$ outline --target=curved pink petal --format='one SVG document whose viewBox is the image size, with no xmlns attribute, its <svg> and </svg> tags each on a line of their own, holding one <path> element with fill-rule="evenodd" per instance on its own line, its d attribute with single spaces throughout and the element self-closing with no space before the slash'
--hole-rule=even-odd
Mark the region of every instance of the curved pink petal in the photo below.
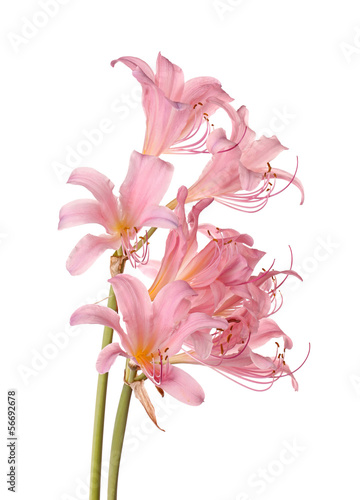
<svg viewBox="0 0 360 500">
<path fill-rule="evenodd" d="M 123 183 L 120 188 L 120 199 L 121 209 L 128 227 L 140 227 L 147 210 L 152 209 L 154 205 L 158 205 L 166 192 L 170 184 L 174 168 L 171 164 L 153 156 L 144 155 L 134 151 L 131 156 L 127 175 Z"/>
<path fill-rule="evenodd" d="M 124 356 L 124 353 L 120 347 L 120 345 L 116 343 L 111 343 L 101 350 L 96 363 L 96 367 L 97 371 L 101 374 L 107 373 L 116 360 L 119 355 Z"/>
<path fill-rule="evenodd" d="M 77 275 L 81 274 L 87 270 L 105 250 L 110 249 L 117 250 L 121 243 L 119 238 L 117 236 L 109 235 L 96 236 L 89 234 L 81 239 L 70 254 L 67 260 L 66 266 L 71 275 Z"/>
<path fill-rule="evenodd" d="M 119 274 L 109 280 L 113 287 L 119 310 L 127 327 L 128 339 L 132 346 L 133 351 L 132 355 L 136 355 L 136 351 L 144 350 L 149 340 L 149 336 L 152 329 L 152 304 L 147 290 L 144 284 L 138 279 L 132 276 L 123 274 Z"/>
<path fill-rule="evenodd" d="M 190 335 L 188 339 L 189 344 L 192 345 L 194 351 L 196 355 L 200 357 L 201 359 L 205 359 L 209 357 L 211 353 L 213 345 L 212 338 L 211 334 L 206 331 L 202 332 L 196 332 Z"/>
<path fill-rule="evenodd" d="M 243 150 L 249 145 L 256 139 L 256 134 L 248 125 L 248 120 L 249 112 L 245 106 L 241 106 L 237 111 L 239 118 L 239 123 L 233 138 L 234 143 L 239 143 L 240 149 Z"/>
<path fill-rule="evenodd" d="M 185 268 L 182 268 L 178 275 L 179 279 L 185 280 L 193 287 L 203 287 L 211 284 L 218 276 L 221 270 L 219 267 L 220 264 L 219 249 L 216 241 L 211 241 L 199 252 L 192 258 Z"/>
<path fill-rule="evenodd" d="M 271 173 L 276 175 L 278 179 L 286 180 L 287 181 L 296 186 L 300 191 L 301 195 L 301 199 L 300 204 L 304 204 L 304 198 L 305 194 L 304 192 L 304 188 L 300 180 L 292 174 L 288 172 L 284 171 L 280 169 L 272 168 Z"/>
<path fill-rule="evenodd" d="M 224 110 L 228 115 L 231 121 L 232 125 L 232 132 L 230 138 L 230 142 L 236 143 L 235 139 L 237 138 L 239 125 L 241 124 L 241 119 L 239 115 L 231 105 L 227 102 L 223 100 L 216 98 L 210 98 L 209 101 L 212 104 Z"/>
<path fill-rule="evenodd" d="M 244 151 L 241 157 L 241 163 L 248 169 L 257 172 L 266 172 L 268 169 L 267 163 L 271 161 L 279 155 L 283 151 L 288 149 L 280 143 L 276 136 L 269 137 L 262 136 L 257 140 L 252 142 L 250 146 Z"/>
<path fill-rule="evenodd" d="M 149 290 L 149 294 L 152 299 L 154 299 L 164 285 L 175 280 L 183 258 L 186 248 L 185 244 L 182 240 L 178 232 L 172 229 L 169 234 L 166 243 L 165 253 L 161 263 L 160 268 Z"/>
<path fill-rule="evenodd" d="M 189 231 L 187 229 L 187 251 L 182 264 L 182 267 L 186 266 L 195 255 L 198 247 L 197 237 L 199 225 L 199 217 L 202 211 L 210 205 L 214 200 L 213 198 L 206 198 L 197 202 L 192 208 L 188 216 Z"/>
<path fill-rule="evenodd" d="M 160 156 L 160 154 L 170 148 L 172 144 L 176 141 L 187 122 L 191 109 L 189 105 L 179 102 L 177 96 L 181 94 L 182 83 L 181 82 L 182 73 L 180 69 L 165 58 L 159 54 L 158 61 L 158 73 L 155 78 L 153 71 L 143 60 L 133 57 L 123 57 L 111 62 L 113 66 L 119 61 L 127 65 L 132 71 L 133 75 L 142 86 L 143 93 L 143 97 L 142 101 L 147 121 L 143 152 L 150 155 Z M 165 78 L 167 73 L 168 79 Z"/>
<path fill-rule="evenodd" d="M 230 259 L 225 255 L 226 262 L 224 262 L 225 266 L 217 278 L 217 279 L 223 283 L 227 286 L 234 286 L 238 284 L 244 283 L 250 276 L 252 272 L 252 268 L 248 264 L 246 258 L 241 255 L 233 255 Z"/>
<path fill-rule="evenodd" d="M 102 213 L 100 205 L 98 201 L 89 199 L 90 200 L 76 200 L 68 203 L 61 208 L 59 216 L 59 222 L 58 229 L 62 229 L 89 223 L 97 223 L 107 228 L 105 220 Z"/>
<path fill-rule="evenodd" d="M 161 262 L 157 260 L 151 259 L 148 262 L 140 267 L 140 271 L 147 277 L 153 280 L 156 278 L 157 274 L 159 271 L 161 264 Z"/>
<path fill-rule="evenodd" d="M 153 302 L 153 327 L 158 345 L 156 347 L 160 348 L 162 343 L 167 341 L 167 340 L 179 322 L 185 318 L 189 311 L 191 306 L 191 302 L 190 299 L 196 294 L 188 284 L 184 281 L 178 281 L 170 282 L 162 288 L 156 296 Z"/>
<path fill-rule="evenodd" d="M 75 311 L 72 315 L 70 319 L 70 324 L 71 326 L 83 324 L 96 324 L 110 327 L 120 335 L 125 335 L 120 325 L 120 319 L 118 314 L 113 310 L 107 307 L 102 306 L 94 304 L 90 304 L 82 306 Z"/>
<path fill-rule="evenodd" d="M 157 206 L 150 206 L 145 208 L 142 214 L 138 225 L 146 227 L 155 227 L 160 228 L 175 229 L 178 225 L 178 219 L 174 212 L 167 207 Z"/>
<path fill-rule="evenodd" d="M 185 137 L 191 128 L 195 128 L 201 124 L 204 120 L 204 116 L 210 116 L 223 104 L 230 103 L 233 99 L 222 89 L 221 84 L 217 79 L 210 77 L 197 77 L 187 81 L 184 87 L 184 91 L 181 99 L 182 101 L 190 104 L 192 109 L 192 119 L 190 119 L 181 134 L 181 137 Z M 215 101 L 212 99 L 218 99 Z"/>
<path fill-rule="evenodd" d="M 215 129 L 209 136 L 207 142 L 214 154 L 201 173 L 199 179 L 190 187 L 187 202 L 194 201 L 203 198 L 215 197 L 225 193 L 232 193 L 236 192 L 242 188 L 239 177 L 239 168 L 241 153 L 240 147 L 234 147 L 234 143 L 227 140 L 223 129 Z"/>
<path fill-rule="evenodd" d="M 149 155 L 159 156 L 173 145 L 179 137 L 191 113 L 191 107 L 187 104 L 170 100 L 166 97 L 161 89 L 139 69 L 132 72 L 134 76 L 142 86 L 143 92 L 143 106 L 147 120 L 146 125 L 146 134 L 144 144 L 143 152 Z"/>
<path fill-rule="evenodd" d="M 203 402 L 205 398 L 205 394 L 199 383 L 191 376 L 188 373 L 177 367 L 170 365 L 169 369 L 160 386 L 163 390 L 178 400 L 188 405 L 197 406 Z"/>
<path fill-rule="evenodd" d="M 266 371 L 275 369 L 275 366 L 271 358 L 263 356 L 254 352 L 250 351 L 250 357 L 255 366 L 261 370 L 265 370 Z"/>
<path fill-rule="evenodd" d="M 206 101 L 212 97 L 216 97 L 220 99 L 225 102 L 230 102 L 234 100 L 222 89 L 220 81 L 215 78 L 206 76 L 204 77 L 196 77 L 189 80 L 185 83 L 182 99 L 184 102 L 188 102 L 191 104 L 195 104 L 199 101 Z M 215 106 L 213 106 L 212 110 L 213 112 L 218 108 Z"/>
<path fill-rule="evenodd" d="M 106 176 L 94 169 L 86 167 L 80 167 L 73 170 L 67 182 L 76 185 L 80 185 L 88 189 L 98 201 L 109 226 L 115 225 L 119 218 L 117 198 L 114 196 L 113 191 L 114 185 Z"/>
<path fill-rule="evenodd" d="M 296 379 L 290 369 L 288 365 L 286 364 L 282 366 L 282 370 L 289 376 L 291 377 L 292 386 L 296 392 L 297 390 L 298 392 L 299 387 L 298 383 Z"/>
<path fill-rule="evenodd" d="M 276 322 L 271 319 L 266 318 L 261 320 L 259 326 L 258 331 L 251 335 L 249 345 L 252 349 L 259 347 L 263 345 L 272 339 L 282 337 L 284 341 L 284 349 L 291 349 L 293 345 L 292 341 L 279 327 Z"/>
<path fill-rule="evenodd" d="M 111 66 L 114 67 L 117 62 L 121 62 L 127 66 L 133 71 L 139 68 L 150 80 L 155 81 L 155 76 L 150 66 L 145 62 L 139 58 L 135 57 L 127 57 L 125 56 L 112 61 L 111 62 Z"/>
<path fill-rule="evenodd" d="M 159 53 L 157 60 L 156 67 L 155 83 L 164 93 L 166 97 L 174 101 L 181 101 L 181 97 L 183 92 L 184 86 L 184 77 L 182 69 L 178 66 L 172 63 L 166 58 Z"/>
<path fill-rule="evenodd" d="M 168 350 L 168 356 L 170 357 L 178 353 L 187 337 L 192 334 L 200 330 L 210 330 L 214 328 L 223 329 L 225 330 L 228 326 L 228 322 L 224 319 L 218 318 L 214 318 L 204 313 L 199 312 L 195 312 L 188 315 L 186 319 L 181 323 L 175 335 L 174 334 L 168 342 L 169 352 Z"/>
</svg>

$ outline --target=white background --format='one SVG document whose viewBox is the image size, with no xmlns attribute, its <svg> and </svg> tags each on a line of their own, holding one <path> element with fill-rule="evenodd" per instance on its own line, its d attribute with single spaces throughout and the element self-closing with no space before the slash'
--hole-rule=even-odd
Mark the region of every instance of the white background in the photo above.
<svg viewBox="0 0 360 500">
<path fill-rule="evenodd" d="M 86 195 L 85 190 L 64 183 L 70 171 L 65 159 L 70 150 L 80 149 L 85 133 L 105 125 L 109 128 L 100 141 L 78 159 L 78 165 L 95 167 L 109 176 L 118 187 L 125 175 L 131 150 L 142 148 L 144 125 L 138 86 L 127 67 L 110 68 L 110 60 L 125 55 L 139 56 L 154 67 L 158 51 L 183 68 L 186 78 L 205 75 L 217 77 L 238 106 L 244 104 L 250 109 L 250 126 L 259 132 L 275 133 L 290 150 L 282 155 L 276 165 L 292 171 L 299 155 L 299 176 L 306 189 L 306 203 L 300 207 L 298 191 L 293 187 L 274 199 L 259 214 L 245 214 L 213 205 L 203 220 L 251 233 L 256 247 L 266 251 L 270 263 L 275 257 L 277 269 L 289 266 L 289 243 L 294 251 L 294 267 L 304 278 L 302 285 L 289 280 L 283 291 L 285 304 L 275 319 L 295 343 L 286 361 L 294 368 L 303 361 L 311 341 L 312 350 L 308 361 L 297 374 L 300 388 L 297 394 L 286 377 L 264 394 L 253 393 L 201 368 L 191 370 L 205 388 L 206 402 L 198 408 L 177 404 L 169 397 L 159 406 L 159 396 L 150 390 L 165 434 L 152 427 L 137 401 L 133 401 L 120 478 L 120 498 L 155 498 L 224 500 L 357 499 L 359 460 L 360 345 L 358 319 L 359 239 L 358 232 L 359 146 L 360 6 L 356 0 L 328 1 L 251 0 L 145 1 L 130 2 L 73 0 L 58 2 L 49 17 L 40 1 L 21 0 L 1 4 L 2 112 L 0 256 L 1 280 L 1 494 L 13 498 L 6 490 L 7 453 L 6 446 L 6 397 L 8 388 L 17 388 L 18 472 L 17 499 L 78 500 L 86 499 L 97 374 L 94 366 L 101 342 L 101 326 L 68 328 L 69 315 L 82 303 L 93 303 L 107 296 L 108 253 L 85 274 L 73 279 L 64 268 L 67 255 L 88 227 L 57 232 L 58 210 L 66 202 Z M 112 427 L 122 381 L 122 360 L 117 361 L 110 376 L 103 462 L 108 460 Z M 174 163 L 176 172 L 167 201 L 181 183 L 188 185 L 201 173 L 206 157 L 165 157 Z M 54 339 L 64 343 L 58 349 Z"/>
</svg>

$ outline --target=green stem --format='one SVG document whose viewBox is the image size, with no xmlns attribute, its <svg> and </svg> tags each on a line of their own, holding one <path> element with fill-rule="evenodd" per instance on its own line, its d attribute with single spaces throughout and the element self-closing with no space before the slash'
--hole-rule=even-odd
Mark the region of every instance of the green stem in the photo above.
<svg viewBox="0 0 360 500">
<path fill-rule="evenodd" d="M 101 473 L 102 453 L 103 439 L 105 408 L 107 389 L 108 373 L 98 375 L 97 393 L 96 398 L 94 423 L 90 478 L 90 500 L 100 500 Z M 112 342 L 113 330 L 108 327 L 104 327 L 104 330 L 102 344 L 102 348 Z M 107 307 L 117 311 L 117 305 L 115 296 L 112 287 L 110 287 L 109 297 Z"/>
<path fill-rule="evenodd" d="M 92 451 L 90 475 L 90 489 L 89 500 L 100 500 L 101 475 L 102 459 L 103 438 L 105 411 L 107 391 L 108 373 L 103 374 L 99 374 L 97 388 L 93 434 Z M 102 343 L 102 349 L 112 342 L 113 334 L 113 329 L 106 326 L 104 328 Z M 117 307 L 116 298 L 114 294 L 112 286 L 110 286 L 108 302 L 106 306 L 116 311 L 117 311 Z M 120 267 L 120 273 L 123 273 L 125 265 L 125 259 Z"/>
<path fill-rule="evenodd" d="M 128 367 L 128 361 L 126 371 L 126 382 L 124 383 L 119 403 L 115 421 L 112 442 L 110 459 L 108 485 L 108 500 L 117 500 L 117 488 L 120 462 L 124 438 L 132 390 L 128 384 L 132 383 L 136 375 L 136 371 Z"/>
</svg>

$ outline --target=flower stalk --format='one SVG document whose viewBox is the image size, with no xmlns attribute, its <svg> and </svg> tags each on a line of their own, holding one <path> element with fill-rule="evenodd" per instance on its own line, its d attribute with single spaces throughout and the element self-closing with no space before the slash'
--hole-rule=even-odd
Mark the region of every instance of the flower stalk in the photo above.
<svg viewBox="0 0 360 500">
<path fill-rule="evenodd" d="M 102 455 L 105 411 L 107 391 L 108 373 L 104 374 L 99 374 L 98 379 L 95 409 L 93 436 L 90 477 L 90 491 L 89 500 L 100 500 L 101 477 Z M 105 325 L 104 329 L 102 343 L 102 349 L 112 342 L 113 336 L 113 329 Z M 115 295 L 112 286 L 110 286 L 108 302 L 107 303 L 107 307 L 117 312 L 117 304 Z M 126 261 L 124 259 L 118 272 L 122 274 L 124 270 Z M 116 252 L 119 256 L 123 256 L 121 250 Z"/>
<path fill-rule="evenodd" d="M 104 374 L 99 374 L 98 379 L 95 409 L 93 437 L 91 462 L 90 481 L 90 500 L 100 500 L 101 475 L 102 453 L 105 410 L 106 399 L 107 391 L 108 373 Z M 105 325 L 104 330 L 102 344 L 102 348 L 112 342 L 113 334 L 113 329 Z M 117 305 L 115 296 L 111 285 L 107 307 L 115 311 L 117 310 Z"/>
<path fill-rule="evenodd" d="M 119 470 L 123 444 L 131 396 L 133 391 L 129 384 L 133 382 L 136 376 L 136 369 L 130 368 L 127 360 L 126 364 L 124 385 L 122 391 L 117 411 L 114 428 L 112 442 L 110 459 L 108 485 L 108 500 L 117 500 L 117 489 Z"/>
</svg>

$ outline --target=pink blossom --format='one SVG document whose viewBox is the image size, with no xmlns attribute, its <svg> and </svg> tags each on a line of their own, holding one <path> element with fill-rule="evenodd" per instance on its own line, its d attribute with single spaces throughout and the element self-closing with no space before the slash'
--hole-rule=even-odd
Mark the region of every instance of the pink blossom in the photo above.
<svg viewBox="0 0 360 500">
<path fill-rule="evenodd" d="M 229 327 L 223 331 L 217 331 L 212 338 L 211 350 L 205 351 L 200 351 L 195 344 L 188 343 L 190 349 L 186 352 L 181 353 L 170 359 L 170 363 L 187 363 L 201 365 L 212 369 L 242 386 L 261 392 L 271 388 L 274 382 L 285 376 L 290 376 L 293 388 L 298 391 L 298 384 L 294 375 L 285 361 L 285 351 L 292 348 L 292 341 L 278 326 L 272 319 L 260 319 L 257 329 L 249 332 L 241 323 L 234 319 L 229 321 Z M 276 341 L 272 356 L 265 356 L 255 352 L 254 349 L 262 346 L 271 340 L 280 336 L 283 340 L 283 352 L 280 352 L 280 344 Z M 257 388 L 255 384 L 259 386 L 262 388 Z"/>
<path fill-rule="evenodd" d="M 174 167 L 169 163 L 152 156 L 143 155 L 135 151 L 131 155 L 129 167 L 126 178 L 120 188 L 120 196 L 116 197 L 113 193 L 114 184 L 105 176 L 92 168 L 77 168 L 71 173 L 68 183 L 86 187 L 93 195 L 95 199 L 76 200 L 63 206 L 60 213 L 59 229 L 90 223 L 96 223 L 102 225 L 107 233 L 100 236 L 89 234 L 80 240 L 71 253 L 67 261 L 67 268 L 72 275 L 80 274 L 87 270 L 98 257 L 107 249 L 118 250 L 121 246 L 124 253 L 134 265 L 146 258 L 147 245 L 144 245 L 145 250 L 141 259 L 132 250 L 132 240 L 137 241 L 137 233 L 140 228 L 153 226 L 163 228 L 175 228 L 178 224 L 177 218 L 171 210 L 159 205 L 170 183 Z"/>
<path fill-rule="evenodd" d="M 186 339 L 184 346 L 187 349 L 169 360 L 174 363 L 194 363 L 210 367 L 241 384 L 249 386 L 251 382 L 264 384 L 265 388 L 271 387 L 275 380 L 289 374 L 297 391 L 297 383 L 284 358 L 284 352 L 280 356 L 276 348 L 273 357 L 263 356 L 253 350 L 274 338 L 282 337 L 284 341 L 284 350 L 292 348 L 292 342 L 270 317 L 282 306 L 282 299 L 278 289 L 289 274 L 301 279 L 295 272 L 290 269 L 281 273 L 272 269 L 263 270 L 258 274 L 254 274 L 254 269 L 265 253 L 252 248 L 253 241 L 250 236 L 241 234 L 232 229 L 220 229 L 208 224 L 198 225 L 198 219 L 201 212 L 213 200 L 209 199 L 202 200 L 193 207 L 186 222 L 185 209 L 185 200 L 188 192 L 184 187 L 179 190 L 175 212 L 180 220 L 178 228 L 171 230 L 166 243 L 164 258 L 157 267 L 158 271 L 149 293 L 152 298 L 156 297 L 163 287 L 174 280 L 183 279 L 198 293 L 191 298 L 191 312 L 203 312 L 215 317 L 226 319 L 229 325 L 227 329 L 210 334 L 203 331 L 196 331 Z M 210 241 L 202 250 L 198 250 L 197 239 L 198 231 L 209 237 Z M 278 285 L 276 277 L 283 273 L 285 277 Z M 238 381 L 243 378 L 244 384 Z"/>
<path fill-rule="evenodd" d="M 201 212 L 211 203 L 213 199 L 204 199 L 197 203 L 190 211 L 187 222 L 185 212 L 185 202 L 188 193 L 186 187 L 179 188 L 177 199 L 178 203 L 175 212 L 179 220 L 179 226 L 175 229 L 170 231 L 166 244 L 165 252 L 161 264 L 157 266 L 157 273 L 149 292 L 150 296 L 154 298 L 158 292 L 165 284 L 178 279 L 186 281 L 199 294 L 194 300 L 199 306 L 204 308 L 207 299 L 213 300 L 212 295 L 220 292 L 221 284 L 228 286 L 243 283 L 249 278 L 255 266 L 265 253 L 252 248 L 253 240 L 249 235 L 239 233 L 232 229 L 220 229 L 208 224 L 199 226 L 198 221 Z M 204 248 L 198 251 L 197 235 L 199 231 L 209 237 L 210 241 Z"/>
<path fill-rule="evenodd" d="M 291 376 L 293 388 L 298 391 L 298 385 L 292 371 L 285 361 L 285 351 L 292 348 L 292 341 L 269 317 L 278 311 L 282 304 L 282 298 L 278 301 L 279 288 L 284 280 L 278 285 L 276 276 L 280 274 L 293 275 L 301 279 L 293 270 L 280 272 L 271 270 L 267 271 L 263 270 L 259 275 L 250 277 L 245 283 L 234 286 L 224 287 L 214 311 L 208 311 L 212 316 L 226 319 L 229 326 L 223 331 L 218 331 L 208 337 L 205 345 L 206 335 L 197 333 L 189 337 L 186 342 L 187 351 L 176 356 L 170 362 L 193 363 L 210 367 L 241 385 L 260 391 L 269 389 L 275 381 L 284 376 Z M 277 347 L 271 357 L 262 355 L 253 350 L 262 346 L 271 340 L 282 337 L 284 345 L 283 353 L 279 352 L 280 344 L 276 342 Z M 255 389 L 253 384 L 260 384 L 263 389 Z"/>
<path fill-rule="evenodd" d="M 163 153 L 201 152 L 210 131 L 209 117 L 220 107 L 233 100 L 228 94 L 222 90 L 220 82 L 214 78 L 208 77 L 200 77 L 191 79 L 185 82 L 182 69 L 158 53 L 155 75 L 147 63 L 136 57 L 122 57 L 111 62 L 112 67 L 120 61 L 129 67 L 132 71 L 133 75 L 141 85 L 143 90 L 143 105 L 146 116 L 146 131 L 143 150 L 144 154 L 159 156 Z"/>
<path fill-rule="evenodd" d="M 114 329 L 119 335 L 120 343 L 111 343 L 102 350 L 98 358 L 97 367 L 100 374 L 108 371 L 119 355 L 131 359 L 154 384 L 182 402 L 192 405 L 200 405 L 204 399 L 204 393 L 201 387 L 195 379 L 185 372 L 169 363 L 170 358 L 180 352 L 187 337 L 198 330 L 208 331 L 214 328 L 227 328 L 227 322 L 219 318 L 214 318 L 202 313 L 188 313 L 191 306 L 191 298 L 195 293 L 185 281 L 174 281 L 163 288 L 152 303 L 146 288 L 137 278 L 127 275 L 118 275 L 109 280 L 113 287 L 119 310 L 126 327 L 126 333 L 121 326 L 119 314 L 109 308 L 97 305 L 87 305 L 79 308 L 72 316 L 70 321 L 72 325 L 95 323 L 108 326 Z"/>
<path fill-rule="evenodd" d="M 197 181 L 190 187 L 187 202 L 191 202 L 213 196 L 218 202 L 236 209 L 247 211 L 257 211 L 264 207 L 270 197 L 282 191 L 274 192 L 276 182 L 284 179 L 287 183 L 286 187 L 291 183 L 298 187 L 301 193 L 301 205 L 304 200 L 304 192 L 301 182 L 292 174 L 282 170 L 270 167 L 270 162 L 286 149 L 275 136 L 268 138 L 264 136 L 255 141 L 255 132 L 248 127 L 248 111 L 243 105 L 237 112 L 237 119 L 232 111 L 231 116 L 234 125 L 230 141 L 227 139 L 225 131 L 220 128 L 213 131 L 207 138 L 207 149 L 212 154 L 212 158 L 207 164 Z M 230 114 L 229 105 L 226 109 Z"/>
</svg>

